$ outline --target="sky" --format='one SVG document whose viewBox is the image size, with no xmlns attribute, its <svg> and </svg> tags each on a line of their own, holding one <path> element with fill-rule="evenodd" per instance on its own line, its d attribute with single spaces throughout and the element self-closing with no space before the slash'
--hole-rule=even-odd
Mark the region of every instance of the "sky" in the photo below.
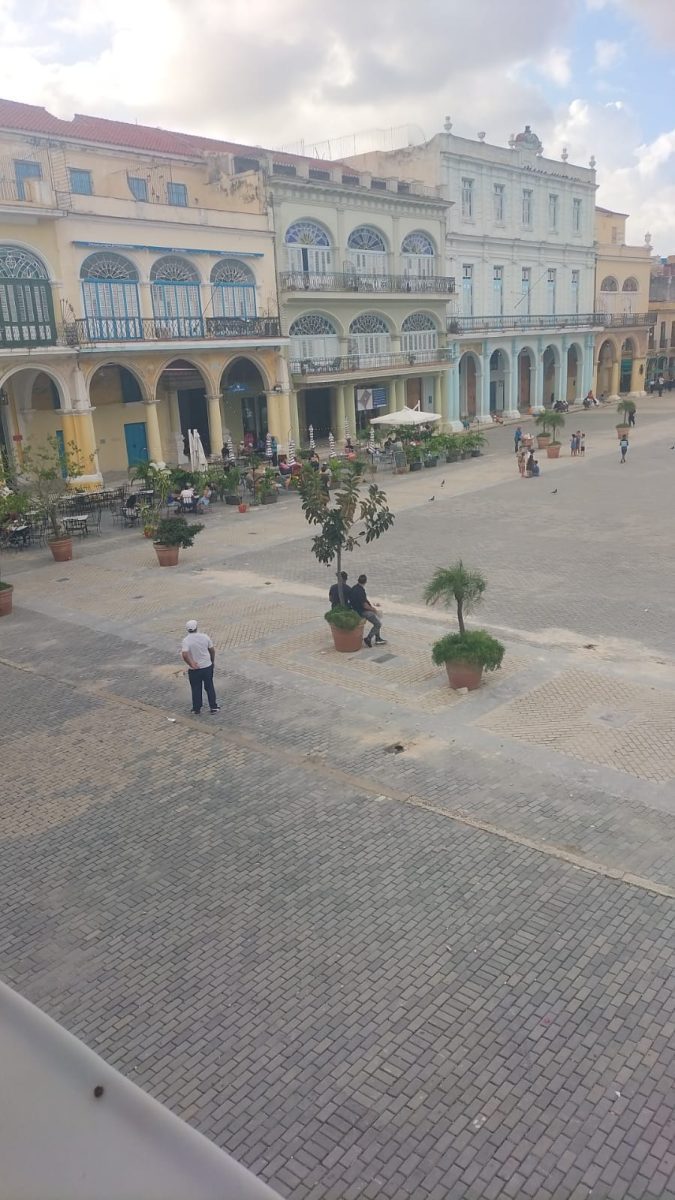
<svg viewBox="0 0 675 1200">
<path fill-rule="evenodd" d="M 503 145 L 528 122 L 542 139 L 546 156 L 557 158 L 566 146 L 571 161 L 586 165 L 593 154 L 597 160 L 599 204 L 629 213 L 628 240 L 641 245 L 648 230 L 657 254 L 675 253 L 675 0 L 431 0 L 259 0 L 0 0 L 0 94 L 7 98 L 42 105 L 65 119 L 79 111 L 293 151 L 322 142 L 322 152 L 336 157 L 377 144 L 384 146 L 432 137 L 450 115 L 455 133 L 469 138 L 484 130 L 488 142 Z M 378 141 L 349 142 L 345 135 L 376 130 Z"/>
</svg>

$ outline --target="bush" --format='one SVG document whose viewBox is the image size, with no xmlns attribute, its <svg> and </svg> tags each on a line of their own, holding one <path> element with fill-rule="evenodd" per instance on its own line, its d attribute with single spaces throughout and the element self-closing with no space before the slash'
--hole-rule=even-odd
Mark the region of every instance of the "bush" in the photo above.
<svg viewBox="0 0 675 1200">
<path fill-rule="evenodd" d="M 432 659 L 437 666 L 451 662 L 463 662 L 489 671 L 497 669 L 501 666 L 505 650 L 503 644 L 481 629 L 474 631 L 448 634 L 435 643 L 432 648 Z"/>
<path fill-rule="evenodd" d="M 155 540 L 158 545 L 186 548 L 192 547 L 196 535 L 204 529 L 204 525 L 195 523 L 189 524 L 184 517 L 176 516 L 162 519 L 158 522 Z"/>
<path fill-rule="evenodd" d="M 189 486 L 196 486 L 195 474 L 182 468 L 178 467 L 171 470 L 170 474 L 172 489 L 180 491 Z"/>
<path fill-rule="evenodd" d="M 329 624 L 334 626 L 339 629 L 349 631 L 356 629 L 363 619 L 353 610 L 345 607 L 337 606 L 324 614 L 324 618 Z"/>
</svg>

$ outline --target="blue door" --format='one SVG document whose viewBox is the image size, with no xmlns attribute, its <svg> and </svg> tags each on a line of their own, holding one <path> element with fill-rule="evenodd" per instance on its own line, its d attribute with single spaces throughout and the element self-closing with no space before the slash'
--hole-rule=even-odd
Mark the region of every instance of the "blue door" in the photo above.
<svg viewBox="0 0 675 1200">
<path fill-rule="evenodd" d="M 134 423 L 125 423 L 124 427 L 128 462 L 129 467 L 133 467 L 143 462 L 148 462 L 148 453 L 146 427 L 145 422 L 136 422 Z"/>
<path fill-rule="evenodd" d="M 61 466 L 61 473 L 63 479 L 67 478 L 67 463 L 65 445 L 63 430 L 56 430 L 55 437 L 57 445 L 59 458 Z"/>
</svg>

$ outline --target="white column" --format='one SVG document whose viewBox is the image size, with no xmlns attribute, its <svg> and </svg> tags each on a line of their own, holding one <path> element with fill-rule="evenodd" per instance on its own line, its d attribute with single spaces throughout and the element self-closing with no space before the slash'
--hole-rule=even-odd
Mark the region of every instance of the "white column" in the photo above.
<svg viewBox="0 0 675 1200">
<path fill-rule="evenodd" d="M 210 450 L 212 455 L 219 455 L 221 451 L 223 443 L 223 434 L 221 408 L 221 398 L 219 394 L 207 396 L 208 419 Z"/>
<path fill-rule="evenodd" d="M 563 338 L 561 343 L 560 354 L 560 365 L 558 385 L 558 394 L 556 398 L 565 401 L 567 397 L 568 367 L 568 358 L 567 339 Z"/>
<path fill-rule="evenodd" d="M 544 407 L 542 400 L 543 386 L 543 366 L 541 346 L 538 343 L 533 349 L 535 362 L 534 363 L 534 371 L 531 373 L 530 406 L 533 413 L 537 413 L 543 411 Z"/>
<path fill-rule="evenodd" d="M 404 378 L 398 378 L 394 380 L 395 403 L 395 410 L 399 410 L 405 407 L 406 403 L 406 386 Z"/>
<path fill-rule="evenodd" d="M 460 419 L 459 390 L 459 372 L 458 365 L 455 365 L 442 373 L 442 401 L 443 423 L 444 427 L 454 432 L 459 432 L 464 428 Z"/>
<path fill-rule="evenodd" d="M 347 416 L 346 411 L 346 389 L 344 385 L 340 384 L 336 390 L 336 427 L 334 435 L 340 447 L 344 441 L 345 435 L 345 424 Z M 350 430 L 352 437 L 354 434 L 353 423 L 353 419 L 350 423 Z"/>
<path fill-rule="evenodd" d="M 433 409 L 434 413 L 442 416 L 442 373 L 436 373 L 433 378 Z"/>
<path fill-rule="evenodd" d="M 503 416 L 509 419 L 518 420 L 520 416 L 518 405 L 519 391 L 518 360 L 518 355 L 516 339 L 512 338 L 510 349 L 509 365 L 505 373 L 504 386 L 505 387 Z"/>
<path fill-rule="evenodd" d="M 158 399 L 144 401 L 149 460 L 160 467 L 165 465 L 163 455 L 157 410 Z"/>
<path fill-rule="evenodd" d="M 480 391 L 477 397 L 477 420 L 479 424 L 492 424 L 492 419 L 490 413 L 490 360 L 492 352 L 492 348 L 488 343 L 484 343 L 481 358 L 481 384 Z"/>
</svg>

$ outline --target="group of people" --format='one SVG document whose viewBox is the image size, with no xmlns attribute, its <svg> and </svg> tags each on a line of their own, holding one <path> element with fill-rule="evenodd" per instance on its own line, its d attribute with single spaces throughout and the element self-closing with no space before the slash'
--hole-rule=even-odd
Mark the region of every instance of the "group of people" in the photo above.
<svg viewBox="0 0 675 1200">
<path fill-rule="evenodd" d="M 213 494 L 213 490 L 207 482 L 204 486 L 200 495 L 198 494 L 194 486 L 186 483 L 177 496 L 171 492 L 167 498 L 167 506 L 172 507 L 177 506 L 181 512 L 196 512 L 205 513 L 210 505 Z"/>
<path fill-rule="evenodd" d="M 571 456 L 585 456 L 586 442 L 586 436 L 584 432 L 580 431 L 577 431 L 572 434 L 570 440 Z"/>
<path fill-rule="evenodd" d="M 539 477 L 540 473 L 540 467 L 538 461 L 534 456 L 533 450 L 521 444 L 517 451 L 517 462 L 518 468 L 521 478 L 528 478 Z"/>
<path fill-rule="evenodd" d="M 364 639 L 364 643 L 368 648 L 372 648 L 373 636 L 377 645 L 387 644 L 381 636 L 382 618 L 377 606 L 372 605 L 368 599 L 365 587 L 368 577 L 364 574 L 359 575 L 357 583 L 350 587 L 348 583 L 348 573 L 343 571 L 341 575 L 342 589 L 344 597 L 344 606 L 354 611 L 365 621 L 371 625 L 371 629 Z M 343 606 L 340 596 L 340 587 L 336 581 L 329 589 L 329 601 L 332 608 Z"/>
</svg>

